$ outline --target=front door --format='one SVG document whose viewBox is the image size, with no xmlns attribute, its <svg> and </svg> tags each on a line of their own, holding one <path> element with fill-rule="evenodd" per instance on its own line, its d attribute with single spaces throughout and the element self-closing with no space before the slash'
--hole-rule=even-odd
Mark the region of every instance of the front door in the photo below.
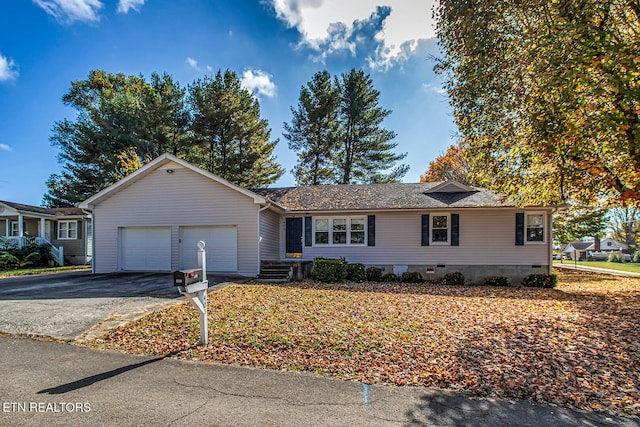
<svg viewBox="0 0 640 427">
<path fill-rule="evenodd" d="M 302 232 L 303 218 L 286 218 L 286 258 L 302 258 Z"/>
</svg>

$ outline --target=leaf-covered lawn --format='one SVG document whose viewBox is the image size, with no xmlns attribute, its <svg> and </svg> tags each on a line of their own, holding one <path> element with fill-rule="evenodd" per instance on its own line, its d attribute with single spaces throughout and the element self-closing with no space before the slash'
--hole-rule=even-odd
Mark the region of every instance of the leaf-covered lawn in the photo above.
<svg viewBox="0 0 640 427">
<path fill-rule="evenodd" d="M 176 305 L 113 331 L 95 341 L 96 346 L 143 354 L 172 354 L 176 357 L 283 369 L 308 371 L 371 383 L 382 382 L 401 385 L 432 386 L 468 392 L 474 395 L 518 398 L 633 416 L 640 416 L 640 279 L 627 279 L 581 272 L 559 272 L 560 283 L 557 289 L 436 286 L 432 285 L 354 284 L 328 285 L 307 283 L 297 286 L 241 285 L 211 293 L 209 299 L 209 347 L 199 347 L 198 313 L 186 304 Z"/>
</svg>

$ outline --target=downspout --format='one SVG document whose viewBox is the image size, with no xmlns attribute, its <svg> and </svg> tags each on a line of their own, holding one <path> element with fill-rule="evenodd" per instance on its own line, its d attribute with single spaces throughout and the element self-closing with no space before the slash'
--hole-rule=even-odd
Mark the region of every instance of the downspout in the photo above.
<svg viewBox="0 0 640 427">
<path fill-rule="evenodd" d="M 547 245 L 548 251 L 548 255 L 549 263 L 548 272 L 547 274 L 551 275 L 553 267 L 553 216 L 559 209 L 558 205 L 552 208 L 551 214 L 549 220 L 549 236 L 550 242 L 548 246 Z"/>
<path fill-rule="evenodd" d="M 88 214 L 91 221 L 91 232 L 92 244 L 91 259 L 92 273 L 95 274 L 95 223 L 93 213 L 94 212 L 90 211 L 83 210 L 83 213 Z M 87 252 L 86 249 L 87 242 L 85 242 L 85 252 Z"/>
<path fill-rule="evenodd" d="M 260 272 L 261 268 L 261 244 L 262 240 L 260 222 L 261 224 L 261 219 L 260 214 L 265 210 L 271 207 L 271 203 L 267 202 L 266 205 L 259 209 L 257 217 L 257 223 L 258 245 L 258 272 Z"/>
</svg>

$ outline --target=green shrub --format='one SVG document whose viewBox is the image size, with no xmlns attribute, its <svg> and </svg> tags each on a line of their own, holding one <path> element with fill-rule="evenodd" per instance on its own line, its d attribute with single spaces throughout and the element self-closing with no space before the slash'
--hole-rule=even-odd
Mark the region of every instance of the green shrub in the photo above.
<svg viewBox="0 0 640 427">
<path fill-rule="evenodd" d="M 521 284 L 528 287 L 549 288 L 555 288 L 557 285 L 558 279 L 555 274 L 531 274 L 524 278 Z"/>
<path fill-rule="evenodd" d="M 383 270 L 381 268 L 375 267 L 370 267 L 366 269 L 366 277 L 368 281 L 375 282 L 380 282 L 383 274 Z"/>
<path fill-rule="evenodd" d="M 354 282 L 362 282 L 368 279 L 367 278 L 365 267 L 363 264 L 356 263 L 354 264 L 348 264 L 347 269 L 347 280 Z"/>
<path fill-rule="evenodd" d="M 636 251 L 633 256 L 632 258 L 632 262 L 636 263 L 640 263 L 640 251 Z"/>
<path fill-rule="evenodd" d="M 397 275 L 391 272 L 387 273 L 386 273 L 381 276 L 381 281 L 384 282 L 398 282 L 400 279 Z"/>
<path fill-rule="evenodd" d="M 402 273 L 400 280 L 401 282 L 410 283 L 423 283 L 424 281 L 423 277 L 422 276 L 419 272 L 413 271 L 415 272 L 406 272 Z"/>
<path fill-rule="evenodd" d="M 444 275 L 442 279 L 442 283 L 445 285 L 453 285 L 460 286 L 465 284 L 465 278 L 463 273 L 459 272 L 452 272 Z"/>
<path fill-rule="evenodd" d="M 510 282 L 508 278 L 504 276 L 490 276 L 486 278 L 485 279 L 484 283 L 485 285 L 494 286 L 510 286 Z"/>
<path fill-rule="evenodd" d="M 0 254 L 0 265 L 7 267 L 16 267 L 20 268 L 28 266 L 33 266 L 37 267 L 50 265 L 48 264 L 54 260 L 53 256 L 51 252 L 51 247 L 47 244 L 37 244 L 34 238 L 25 239 L 25 243 L 22 248 L 18 248 L 17 245 L 8 245 L 6 250 L 3 250 Z"/>
<path fill-rule="evenodd" d="M 311 273 L 311 278 L 324 282 L 342 282 L 347 278 L 348 264 L 344 258 L 337 259 L 317 258 L 314 261 Z"/>
</svg>

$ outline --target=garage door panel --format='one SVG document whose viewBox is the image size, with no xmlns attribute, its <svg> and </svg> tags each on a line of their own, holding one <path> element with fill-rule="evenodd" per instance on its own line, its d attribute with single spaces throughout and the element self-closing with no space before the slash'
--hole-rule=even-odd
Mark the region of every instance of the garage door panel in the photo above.
<svg viewBox="0 0 640 427">
<path fill-rule="evenodd" d="M 237 272 L 238 269 L 237 264 L 238 253 L 237 238 L 237 226 L 186 226 L 180 228 L 181 232 L 181 268 L 193 268 L 197 266 L 197 243 L 201 240 L 205 242 L 205 248 L 207 256 L 207 270 L 211 271 L 226 272 Z"/>
<path fill-rule="evenodd" d="M 170 227 L 123 227 L 119 229 L 120 265 L 120 269 L 127 271 L 171 271 L 171 231 Z"/>
</svg>

